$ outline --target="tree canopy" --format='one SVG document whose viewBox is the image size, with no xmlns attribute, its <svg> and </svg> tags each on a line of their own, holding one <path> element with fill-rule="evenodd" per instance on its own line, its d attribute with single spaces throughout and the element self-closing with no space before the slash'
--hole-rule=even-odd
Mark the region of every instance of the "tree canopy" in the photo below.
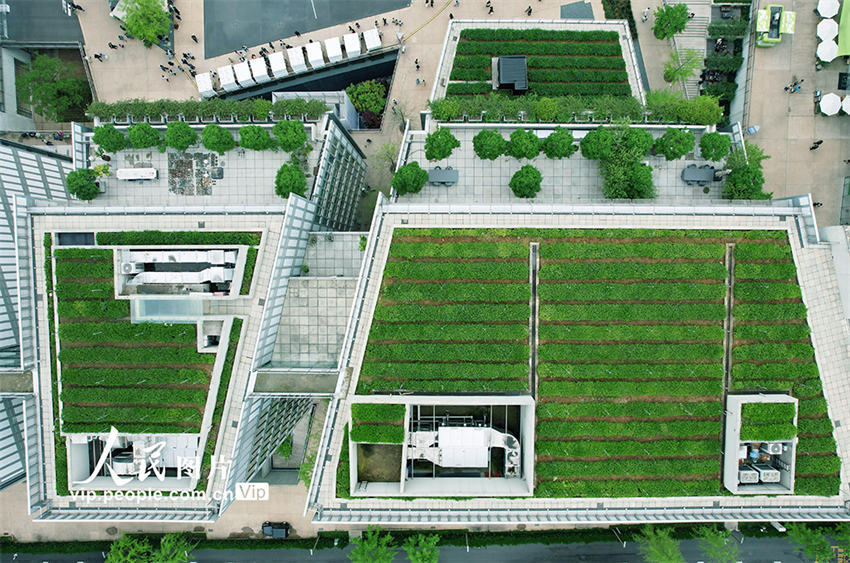
<svg viewBox="0 0 850 563">
<path fill-rule="evenodd" d="M 221 155 L 235 147 L 236 143 L 231 133 L 226 129 L 216 124 L 207 124 L 202 131 L 202 144 L 207 149 L 216 152 Z"/>
<path fill-rule="evenodd" d="M 653 26 L 653 33 L 657 39 L 662 40 L 672 38 L 675 34 L 684 30 L 687 24 L 689 17 L 689 8 L 684 4 L 676 4 L 674 5 L 666 5 L 656 8 L 654 15 L 655 17 L 655 22 Z"/>
<path fill-rule="evenodd" d="M 94 128 L 93 133 L 92 141 L 102 149 L 107 152 L 116 152 L 124 149 L 127 145 L 127 140 L 123 131 L 118 130 L 111 124 L 105 124 Z"/>
<path fill-rule="evenodd" d="M 358 538 L 352 538 L 351 542 L 355 545 L 354 549 L 347 555 L 352 562 L 361 563 L 391 563 L 395 554 L 395 548 L 391 534 L 381 534 L 380 529 L 376 526 L 371 526 Z"/>
<path fill-rule="evenodd" d="M 449 157 L 454 149 L 460 146 L 460 142 L 451 132 L 448 128 L 441 127 L 426 136 L 425 147 L 425 157 L 430 161 L 440 160 Z"/>
<path fill-rule="evenodd" d="M 94 170 L 87 168 L 83 168 L 68 173 L 66 177 L 66 186 L 69 193 L 81 200 L 89 201 L 95 198 L 99 192 L 98 186 L 96 184 L 97 175 Z"/>
<path fill-rule="evenodd" d="M 414 161 L 399 167 L 392 179 L 392 186 L 400 196 L 409 193 L 418 193 L 426 183 L 428 177 L 428 173 L 420 167 L 418 163 Z"/>
<path fill-rule="evenodd" d="M 180 151 L 184 151 L 189 147 L 197 143 L 198 139 L 198 134 L 190 125 L 182 121 L 168 122 L 165 135 L 165 141 L 168 146 Z"/>
<path fill-rule="evenodd" d="M 162 136 L 159 131 L 155 129 L 147 122 L 133 124 L 128 129 L 128 140 L 131 147 L 139 149 L 151 147 L 159 145 L 162 140 Z"/>
<path fill-rule="evenodd" d="M 516 196 L 522 198 L 534 198 L 541 188 L 542 176 L 539 170 L 531 165 L 525 165 L 513 175 L 509 183 L 509 185 Z"/>
<path fill-rule="evenodd" d="M 574 143 L 574 138 L 570 130 L 562 127 L 556 127 L 554 131 L 548 135 L 542 144 L 542 149 L 545 155 L 549 158 L 557 159 L 568 158 L 579 148 Z"/>
<path fill-rule="evenodd" d="M 17 77 L 15 84 L 20 99 L 29 101 L 35 113 L 50 121 L 62 122 L 83 117 L 86 106 L 91 102 L 91 93 L 86 80 L 76 76 L 72 67 L 58 58 L 38 54 L 31 62 L 27 71 Z"/>
<path fill-rule="evenodd" d="M 159 42 L 158 36 L 164 36 L 170 33 L 172 22 L 169 14 L 164 7 L 164 3 L 160 0 L 125 0 L 126 13 L 124 17 L 124 22 L 127 32 L 142 41 L 147 48 Z"/>
<path fill-rule="evenodd" d="M 505 152 L 508 155 L 518 159 L 531 159 L 536 157 L 540 153 L 541 145 L 541 141 L 534 132 L 526 130 L 518 129 L 511 133 Z"/>
<path fill-rule="evenodd" d="M 386 104 L 386 87 L 383 83 L 373 80 L 369 80 L 359 83 L 350 85 L 346 88 L 346 92 L 355 108 L 359 112 L 370 111 L 380 116 Z"/>
<path fill-rule="evenodd" d="M 290 193 L 294 193 L 303 197 L 306 189 L 306 177 L 304 173 L 296 163 L 288 163 L 282 165 L 276 173 L 275 184 L 275 194 L 287 199 Z"/>
<path fill-rule="evenodd" d="M 281 121 L 275 124 L 272 131 L 284 151 L 291 152 L 307 144 L 308 137 L 303 123 L 299 121 Z"/>
<path fill-rule="evenodd" d="M 473 137 L 473 147 L 474 151 L 478 157 L 487 160 L 494 160 L 506 152 L 507 143 L 499 132 L 488 129 L 483 129 Z"/>
<path fill-rule="evenodd" d="M 278 145 L 276 140 L 270 136 L 269 132 L 263 127 L 256 125 L 248 125 L 240 128 L 239 133 L 240 137 L 239 142 L 240 146 L 247 149 L 261 151 L 263 150 L 276 149 Z"/>
<path fill-rule="evenodd" d="M 686 129 L 676 128 L 671 127 L 667 129 L 665 133 L 655 141 L 654 147 L 657 154 L 663 154 L 668 161 L 680 158 L 694 149 L 695 145 L 695 138 L 692 132 Z"/>
<path fill-rule="evenodd" d="M 651 526 L 646 526 L 638 539 L 638 550 L 648 563 L 686 563 L 678 546 L 679 542 L 671 537 L 672 530 L 668 528 L 655 528 Z"/>
<path fill-rule="evenodd" d="M 731 138 L 727 135 L 716 132 L 704 133 L 700 140 L 700 152 L 703 158 L 713 161 L 720 161 L 728 155 L 731 147 Z"/>
</svg>

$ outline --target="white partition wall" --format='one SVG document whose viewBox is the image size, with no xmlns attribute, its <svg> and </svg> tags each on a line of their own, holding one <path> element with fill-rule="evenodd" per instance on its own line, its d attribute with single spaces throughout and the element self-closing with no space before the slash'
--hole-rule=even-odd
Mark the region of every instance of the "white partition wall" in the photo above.
<svg viewBox="0 0 850 563">
<path fill-rule="evenodd" d="M 287 49 L 287 57 L 294 73 L 307 71 L 307 67 L 305 61 L 302 46 Z"/>
<path fill-rule="evenodd" d="M 268 58 L 274 78 L 280 78 L 285 77 L 288 73 L 284 55 L 282 51 L 272 53 Z"/>
<path fill-rule="evenodd" d="M 349 58 L 359 56 L 361 53 L 361 45 L 359 35 L 355 33 L 356 34 L 347 34 L 343 36 L 343 39 L 347 57 Z"/>
<path fill-rule="evenodd" d="M 265 83 L 271 81 L 271 77 L 269 76 L 266 64 L 266 61 L 264 57 L 259 57 L 259 58 L 250 60 L 249 64 L 254 80 L 258 83 Z"/>
<path fill-rule="evenodd" d="M 236 81 L 243 87 L 251 86 L 256 84 L 251 74 L 251 70 L 247 61 L 234 65 L 233 65 Z"/>
<path fill-rule="evenodd" d="M 379 49 L 381 46 L 381 40 L 379 32 L 377 28 L 373 28 L 367 30 L 363 32 L 363 36 L 366 46 L 367 51 L 371 51 Z"/>
<path fill-rule="evenodd" d="M 239 86 L 236 82 L 232 66 L 226 65 L 228 66 L 219 67 L 218 72 L 219 80 L 222 88 L 229 92 L 239 90 Z"/>
<path fill-rule="evenodd" d="M 195 78 L 197 87 L 200 94 L 206 98 L 212 97 L 216 95 L 216 93 L 213 87 L 210 72 L 197 74 Z"/>
<path fill-rule="evenodd" d="M 342 54 L 339 37 L 333 37 L 325 40 L 325 50 L 327 54 L 328 60 L 331 62 L 337 62 L 342 60 Z"/>
<path fill-rule="evenodd" d="M 321 68 L 325 66 L 324 56 L 322 50 L 321 42 L 315 42 L 306 44 L 307 58 L 311 67 L 315 69 Z"/>
</svg>

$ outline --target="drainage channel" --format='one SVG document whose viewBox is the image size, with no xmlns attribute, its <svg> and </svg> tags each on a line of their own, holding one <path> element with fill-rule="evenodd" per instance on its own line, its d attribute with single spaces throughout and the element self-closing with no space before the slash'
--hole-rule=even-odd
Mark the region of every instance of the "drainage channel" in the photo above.
<svg viewBox="0 0 850 563">
<path fill-rule="evenodd" d="M 537 394 L 537 371 L 538 357 L 537 353 L 538 335 L 538 310 L 539 306 L 538 293 L 539 251 L 539 243 L 530 243 L 530 248 L 529 263 L 530 267 L 531 309 L 529 332 L 530 356 L 530 389 L 532 397 L 536 398 Z"/>
<path fill-rule="evenodd" d="M 724 371 L 722 389 L 722 405 L 721 428 L 725 429 L 727 395 L 730 388 L 732 360 L 733 326 L 734 280 L 734 255 L 735 243 L 728 243 L 726 247 L 725 263 L 727 270 L 725 304 L 726 312 L 723 325 L 724 331 L 724 337 L 723 344 L 724 348 L 723 363 Z M 721 452 L 725 451 L 725 432 L 721 431 Z"/>
</svg>

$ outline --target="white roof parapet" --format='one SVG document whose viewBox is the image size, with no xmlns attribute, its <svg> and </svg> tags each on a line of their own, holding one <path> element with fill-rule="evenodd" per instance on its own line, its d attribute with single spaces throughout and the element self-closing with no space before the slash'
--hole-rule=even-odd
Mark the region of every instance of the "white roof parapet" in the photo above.
<svg viewBox="0 0 850 563">
<path fill-rule="evenodd" d="M 213 87 L 211 75 L 209 72 L 197 74 L 195 78 L 199 92 L 203 97 L 207 98 L 215 96 L 216 92 Z"/>
<path fill-rule="evenodd" d="M 366 46 L 367 51 L 371 51 L 376 50 L 381 48 L 381 38 L 379 32 L 377 28 L 372 28 L 364 31 L 363 36 Z"/>
<path fill-rule="evenodd" d="M 260 57 L 255 59 L 251 59 L 249 63 L 254 80 L 258 83 L 265 83 L 271 81 L 266 65 L 266 61 L 265 57 Z"/>
<path fill-rule="evenodd" d="M 252 77 L 250 68 L 248 62 L 244 61 L 233 66 L 237 82 L 243 87 L 251 86 L 256 84 L 256 81 Z"/>
<path fill-rule="evenodd" d="M 347 57 L 351 58 L 361 55 L 361 45 L 359 35 L 360 34 L 354 33 L 350 34 L 345 34 L 343 37 L 344 45 Z"/>
<path fill-rule="evenodd" d="M 273 52 L 268 58 L 274 78 L 280 78 L 285 77 L 288 73 L 285 58 L 283 52 Z"/>
<path fill-rule="evenodd" d="M 331 37 L 324 41 L 326 53 L 330 62 L 336 62 L 341 61 L 343 57 L 340 43 L 340 39 L 337 37 Z"/>
<path fill-rule="evenodd" d="M 287 49 L 287 57 L 294 73 L 307 71 L 307 67 L 305 63 L 303 48 L 299 46 Z"/>
<path fill-rule="evenodd" d="M 218 75 L 221 86 L 225 91 L 231 92 L 239 90 L 240 88 L 236 81 L 233 69 L 229 64 L 218 68 Z"/>
<path fill-rule="evenodd" d="M 308 62 L 313 69 L 318 69 L 323 67 L 326 65 L 322 50 L 321 42 L 313 42 L 315 43 L 310 43 L 305 46 L 307 54 Z"/>
</svg>

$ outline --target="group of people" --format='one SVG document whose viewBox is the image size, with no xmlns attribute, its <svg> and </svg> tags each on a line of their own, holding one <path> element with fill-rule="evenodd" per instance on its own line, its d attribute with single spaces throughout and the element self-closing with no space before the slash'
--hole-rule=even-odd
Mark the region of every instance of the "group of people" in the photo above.
<svg viewBox="0 0 850 563">
<path fill-rule="evenodd" d="M 797 93 L 800 89 L 800 85 L 805 79 L 799 79 L 792 82 L 792 83 L 784 87 L 785 91 L 792 94 Z"/>
</svg>

